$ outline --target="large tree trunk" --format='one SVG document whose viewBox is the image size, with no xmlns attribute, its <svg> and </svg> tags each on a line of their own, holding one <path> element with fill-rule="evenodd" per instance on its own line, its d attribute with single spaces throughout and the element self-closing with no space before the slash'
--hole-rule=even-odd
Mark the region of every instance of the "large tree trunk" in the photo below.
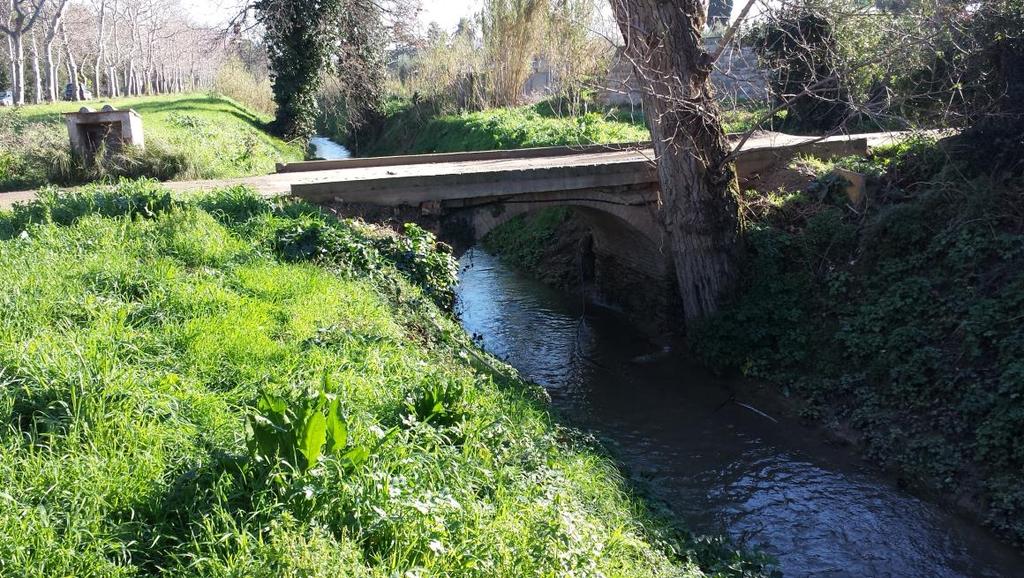
<svg viewBox="0 0 1024 578">
<path fill-rule="evenodd" d="M 706 15 L 705 5 L 699 0 L 611 0 L 625 43 L 626 54 L 634 63 L 644 94 L 646 112 L 657 159 L 663 206 L 663 218 L 669 237 L 685 318 L 688 323 L 713 313 L 734 287 L 738 268 L 740 233 L 736 196 L 738 187 L 734 166 L 727 160 L 731 150 L 719 119 L 719 108 L 709 81 L 711 66 L 702 38 Z"/>
</svg>

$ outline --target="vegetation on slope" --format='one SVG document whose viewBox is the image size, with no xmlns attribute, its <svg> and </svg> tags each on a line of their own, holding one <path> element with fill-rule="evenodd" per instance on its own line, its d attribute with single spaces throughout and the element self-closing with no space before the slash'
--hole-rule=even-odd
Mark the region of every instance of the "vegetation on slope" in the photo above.
<svg viewBox="0 0 1024 578">
<path fill-rule="evenodd" d="M 542 393 L 478 350 L 442 308 L 449 304 L 455 268 L 449 255 L 435 250 L 432 237 L 413 226 L 402 236 L 331 218 L 304 204 L 273 204 L 239 188 L 189 200 L 175 200 L 156 183 L 143 181 L 71 194 L 45 193 L 40 200 L 0 216 L 0 420 L 0 576 L 544 576 L 567 575 L 652 576 L 757 576 L 758 566 L 714 540 L 695 540 L 652 523 L 628 494 L 612 463 L 576 433 L 556 425 L 538 400 Z"/>
<path fill-rule="evenodd" d="M 380 118 L 354 134 L 348 134 L 345 120 L 329 113 L 322 118 L 320 130 L 353 149 L 359 156 L 371 156 L 512 149 L 551 146 L 642 142 L 651 139 L 642 111 L 615 108 L 600 112 L 575 112 L 560 109 L 557 102 L 549 100 L 532 105 L 510 108 L 496 108 L 452 114 L 440 113 L 427 103 L 415 103 L 408 100 L 392 99 L 387 104 Z M 759 109 L 741 107 L 723 113 L 726 130 L 733 133 L 748 130 L 758 119 Z M 344 111 L 334 111 L 343 116 Z"/>
<path fill-rule="evenodd" d="M 711 365 L 777 383 L 785 394 L 804 399 L 806 416 L 855 428 L 873 459 L 896 468 L 910 484 L 935 490 L 987 513 L 989 523 L 1017 541 L 1024 541 L 1024 346 L 1024 199 L 1019 178 L 995 179 L 987 172 L 980 176 L 947 156 L 935 143 L 917 142 L 877 152 L 871 160 L 849 159 L 839 163 L 868 173 L 874 181 L 866 208 L 851 208 L 829 166 L 817 164 L 821 177 L 809 191 L 748 192 L 746 198 L 748 263 L 746 279 L 739 297 L 692 337 L 693 346 Z"/>
<path fill-rule="evenodd" d="M 143 176 L 166 180 L 180 180 L 245 176 L 273 172 L 276 162 L 301 160 L 305 153 L 302 145 L 286 143 L 267 134 L 264 129 L 269 118 L 255 113 L 227 98 L 198 94 L 188 94 L 112 100 L 108 102 L 119 109 L 134 109 L 143 117 L 146 150 L 127 150 L 122 154 L 110 155 L 104 163 L 90 164 L 72 154 L 62 113 L 78 110 L 84 103 L 65 103 L 28 106 L 15 109 L 0 109 L 0 191 L 36 188 L 49 184 L 71 185 L 100 180 Z M 103 103 L 85 103 L 98 109 Z"/>
</svg>

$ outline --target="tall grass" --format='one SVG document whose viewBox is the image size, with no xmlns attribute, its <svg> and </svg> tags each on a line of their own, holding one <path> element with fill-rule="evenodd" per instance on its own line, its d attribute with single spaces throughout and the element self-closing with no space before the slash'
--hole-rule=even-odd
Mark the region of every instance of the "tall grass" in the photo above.
<svg viewBox="0 0 1024 578">
<path fill-rule="evenodd" d="M 532 70 L 532 63 L 542 38 L 548 7 L 548 0 L 485 0 L 481 16 L 489 102 L 493 106 L 515 106 L 523 101 L 523 88 Z"/>
<path fill-rule="evenodd" d="M 540 392 L 479 351 L 426 292 L 449 277 L 421 275 L 402 258 L 436 271 L 425 259 L 442 259 L 433 249 L 412 257 L 400 239 L 353 222 L 336 221 L 305 205 L 272 204 L 240 188 L 190 200 L 176 199 L 153 182 L 126 182 L 73 195 L 49 192 L 36 202 L 0 216 L 0 491 L 0 575 L 15 577 L 86 576 L 703 576 L 756 576 L 756 565 L 715 541 L 696 540 L 653 522 L 628 494 L 611 462 L 578 435 L 557 425 L 539 402 Z M 327 396 L 346 423 L 345 445 L 367 448 L 363 459 L 346 461 L 331 451 L 299 468 L 250 449 L 248 423 L 267 412 L 266 395 L 290 404 L 278 414 L 297 416 L 310 393 Z"/>
<path fill-rule="evenodd" d="M 217 93 L 235 101 L 262 115 L 272 116 L 276 110 L 276 104 L 273 97 L 272 83 L 268 75 L 258 79 L 239 59 L 235 58 L 225 63 L 220 69 L 215 80 L 215 89 Z"/>
</svg>

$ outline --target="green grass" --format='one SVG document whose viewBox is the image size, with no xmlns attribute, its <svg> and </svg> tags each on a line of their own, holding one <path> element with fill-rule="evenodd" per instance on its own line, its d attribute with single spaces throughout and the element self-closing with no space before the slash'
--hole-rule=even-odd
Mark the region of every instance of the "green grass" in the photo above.
<svg viewBox="0 0 1024 578">
<path fill-rule="evenodd" d="M 177 95 L 26 106 L 18 109 L 0 110 L 0 142 L 4 149 L 0 154 L 0 191 L 35 188 L 51 183 L 68 185 L 123 176 L 145 176 L 168 180 L 238 177 L 273 172 L 276 162 L 300 160 L 304 157 L 304 146 L 284 142 L 268 134 L 264 126 L 270 119 L 252 112 L 230 99 L 204 94 Z M 132 151 L 99 167 L 86 167 L 71 154 L 62 114 L 86 106 L 98 109 L 109 103 L 120 109 L 132 108 L 142 115 L 147 151 Z"/>
<path fill-rule="evenodd" d="M 648 141 L 650 137 L 643 112 L 638 109 L 612 108 L 599 112 L 576 113 L 556 110 L 552 101 L 544 101 L 534 105 L 511 108 L 499 108 L 455 114 L 435 114 L 428 104 L 414 105 L 406 100 L 394 99 L 389 101 L 379 123 L 356 135 L 335 134 L 334 138 L 349 145 L 362 156 L 433 153 L 496 150 L 570 145 L 628 143 Z M 724 108 L 722 115 L 723 127 L 727 133 L 743 132 L 751 129 L 766 111 L 760 105 L 746 102 Z M 325 130 L 340 123 L 323 123 Z"/>
<path fill-rule="evenodd" d="M 488 251 L 498 254 L 503 260 L 517 268 L 530 274 L 536 276 L 546 250 L 550 248 L 552 243 L 557 237 L 559 231 L 569 217 L 571 209 L 564 207 L 558 207 L 539 210 L 534 213 L 517 217 L 495 228 L 483 240 L 483 245 Z"/>
<path fill-rule="evenodd" d="M 408 238 L 332 218 L 304 205 L 270 203 L 239 188 L 181 201 L 153 182 L 127 182 L 68 195 L 46 192 L 39 201 L 0 215 L 0 561 L 0 576 L 232 576 L 236 577 L 395 576 L 757 576 L 756 564 L 717 540 L 695 539 L 654 521 L 631 495 L 611 461 L 581 435 L 557 424 L 540 400 L 542 392 L 481 352 L 442 309 L 453 274 L 450 258 L 427 247 L 433 240 L 413 227 Z M 365 462 L 327 456 L 308 471 L 246 447 L 261 394 L 280 395 L 297 409 L 309 391 L 336 398 L 349 428 L 348 445 L 369 451 Z"/>
<path fill-rule="evenodd" d="M 502 108 L 448 115 L 433 116 L 407 101 L 392 101 L 380 125 L 369 139 L 356 148 L 361 156 L 511 149 L 566 145 L 621 143 L 648 140 L 649 136 L 641 115 L 632 120 L 621 114 L 590 113 L 581 115 L 560 115 L 553 113 L 546 103 L 515 108 Z"/>
</svg>

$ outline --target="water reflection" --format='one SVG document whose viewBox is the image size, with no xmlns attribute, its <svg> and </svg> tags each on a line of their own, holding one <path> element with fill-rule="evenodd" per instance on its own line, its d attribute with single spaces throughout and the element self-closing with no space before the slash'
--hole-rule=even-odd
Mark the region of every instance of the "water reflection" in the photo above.
<svg viewBox="0 0 1024 578">
<path fill-rule="evenodd" d="M 465 269 L 459 291 L 459 313 L 467 331 L 481 335 L 485 347 L 549 390 L 560 413 L 579 427 L 591 429 L 612 445 L 634 477 L 642 480 L 692 528 L 700 532 L 725 533 L 744 545 L 761 548 L 778 558 L 786 577 L 1007 577 L 1024 575 L 1023 557 L 976 526 L 912 496 L 844 450 L 827 444 L 813 431 L 740 405 L 744 400 L 735 398 L 736 384 L 714 378 L 676 356 L 650 355 L 659 349 L 613 314 L 592 310 L 582 322 L 583 303 L 519 275 L 482 251 L 472 250 L 463 259 Z"/>
</svg>

